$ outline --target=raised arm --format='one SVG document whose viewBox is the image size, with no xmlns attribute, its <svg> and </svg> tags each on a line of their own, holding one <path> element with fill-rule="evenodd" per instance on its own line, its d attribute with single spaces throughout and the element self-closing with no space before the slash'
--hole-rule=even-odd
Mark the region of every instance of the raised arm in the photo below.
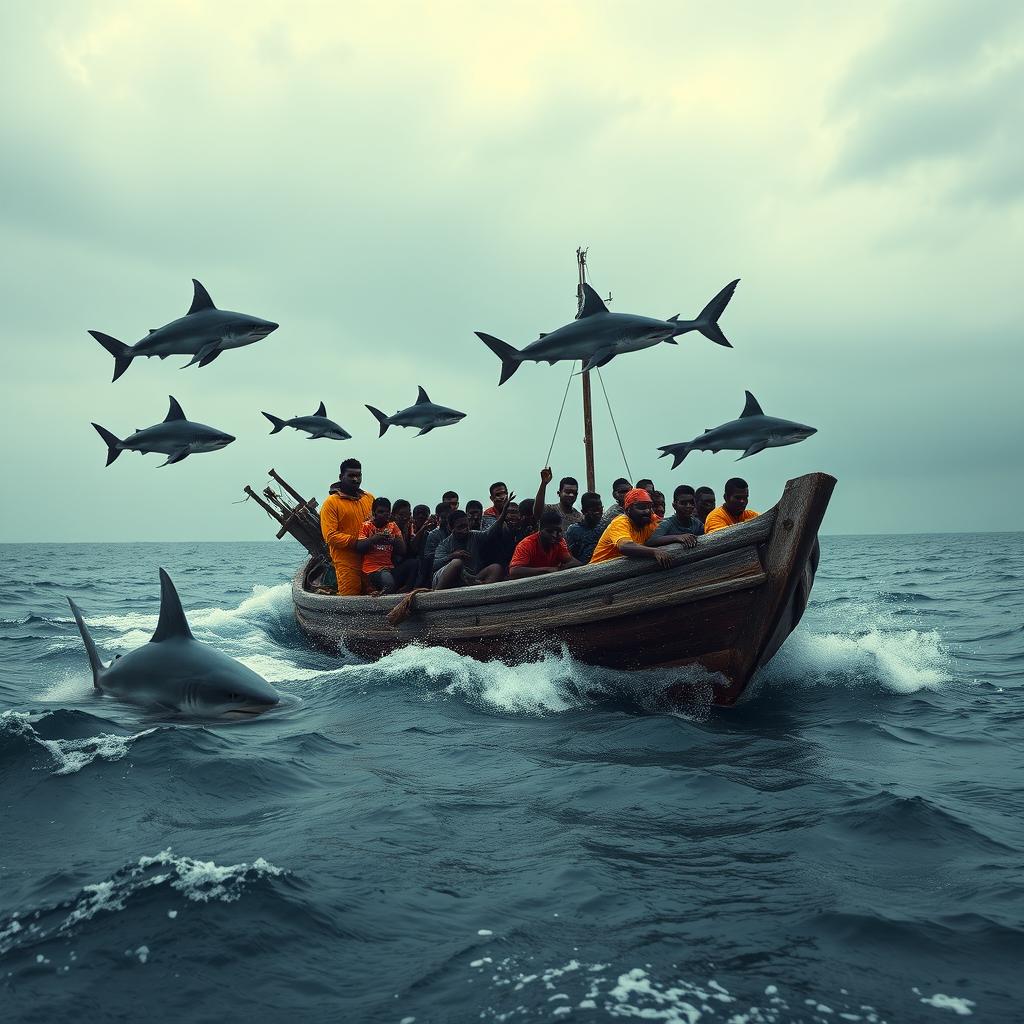
<svg viewBox="0 0 1024 1024">
<path fill-rule="evenodd" d="M 545 504 L 546 488 L 553 476 L 551 467 L 546 467 L 540 471 L 541 482 L 535 497 L 534 510 L 534 515 L 538 517 L 543 510 Z"/>
</svg>

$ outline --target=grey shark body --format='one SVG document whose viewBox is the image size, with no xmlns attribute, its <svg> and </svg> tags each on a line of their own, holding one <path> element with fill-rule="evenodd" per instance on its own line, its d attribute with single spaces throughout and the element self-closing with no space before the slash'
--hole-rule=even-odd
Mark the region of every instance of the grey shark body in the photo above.
<svg viewBox="0 0 1024 1024">
<path fill-rule="evenodd" d="M 300 431 L 306 432 L 310 435 L 309 439 L 327 438 L 337 440 L 349 440 L 352 435 L 334 421 L 327 417 L 325 405 L 322 401 L 314 414 L 307 416 L 295 417 L 285 420 L 266 412 L 261 413 L 274 425 L 271 434 L 279 433 L 284 427 L 292 427 Z"/>
<path fill-rule="evenodd" d="M 186 315 L 160 328 L 152 330 L 147 336 L 133 345 L 128 345 L 100 332 L 88 331 L 115 358 L 114 382 L 126 371 L 133 359 L 143 356 L 165 358 L 171 355 L 189 355 L 193 357 L 187 365 L 207 365 L 228 349 L 242 347 L 263 339 L 278 328 L 278 324 L 249 314 L 217 309 L 202 284 L 193 278 L 194 295 L 191 307 Z"/>
<path fill-rule="evenodd" d="M 618 355 L 651 347 L 664 342 L 676 344 L 675 337 L 695 330 L 717 344 L 732 347 L 717 323 L 738 285 L 738 278 L 721 290 L 694 320 L 680 320 L 677 315 L 666 321 L 627 313 L 611 313 L 589 283 L 581 285 L 580 311 L 576 320 L 542 336 L 520 351 L 493 336 L 479 332 L 474 332 L 503 361 L 499 385 L 509 379 L 523 362 L 529 361 L 554 363 L 563 360 L 582 360 L 586 371 L 604 366 Z"/>
<path fill-rule="evenodd" d="M 708 451 L 735 450 L 742 451 L 741 459 L 751 456 L 769 447 L 785 446 L 798 443 L 817 432 L 815 428 L 796 422 L 765 415 L 755 397 L 747 390 L 745 407 L 739 418 L 708 430 L 691 441 L 660 447 L 661 457 L 672 455 L 673 459 L 672 469 L 676 468 L 691 451 Z"/>
<path fill-rule="evenodd" d="M 92 424 L 107 445 L 108 451 L 106 465 L 111 465 L 123 451 L 132 450 L 145 454 L 158 453 L 168 455 L 167 459 L 161 466 L 180 462 L 191 454 L 220 450 L 234 441 L 235 437 L 211 426 L 187 420 L 180 405 L 173 396 L 169 396 L 169 410 L 165 420 L 158 424 L 137 430 L 123 440 L 118 438 L 108 430 L 96 423 Z"/>
<path fill-rule="evenodd" d="M 261 713 L 280 703 L 280 694 L 258 674 L 216 649 L 195 639 L 191 633 L 175 588 L 167 573 L 160 568 L 161 604 L 158 625 L 150 642 L 104 666 L 79 608 L 72 599 L 68 600 L 86 648 L 96 690 L 130 702 L 206 718 L 228 715 L 238 717 Z"/>
<path fill-rule="evenodd" d="M 420 428 L 418 436 L 426 434 L 438 427 L 455 424 L 464 418 L 466 414 L 453 409 L 432 403 L 424 389 L 420 386 L 418 390 L 418 397 L 415 404 L 390 416 L 370 405 L 365 406 L 378 421 L 380 431 L 379 436 L 383 436 L 391 425 L 405 427 Z"/>
</svg>

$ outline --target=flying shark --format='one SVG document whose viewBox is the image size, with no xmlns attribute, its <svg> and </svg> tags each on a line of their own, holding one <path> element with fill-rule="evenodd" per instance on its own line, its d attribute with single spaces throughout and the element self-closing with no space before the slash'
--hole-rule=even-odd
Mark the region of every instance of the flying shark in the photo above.
<svg viewBox="0 0 1024 1024">
<path fill-rule="evenodd" d="M 84 643 L 92 672 L 94 686 L 97 691 L 128 701 L 174 712 L 204 717 L 257 715 L 277 705 L 282 700 L 278 691 L 253 671 L 217 649 L 195 639 L 191 632 L 174 585 L 166 571 L 160 568 L 161 605 L 157 629 L 147 644 L 104 665 L 86 625 L 81 611 L 69 596 L 68 601 Z"/>
<path fill-rule="evenodd" d="M 507 381 L 524 361 L 555 363 L 562 360 L 584 360 L 584 372 L 604 366 L 618 355 L 651 347 L 662 342 L 677 344 L 675 337 L 696 330 L 715 343 L 727 347 L 732 347 L 718 323 L 738 284 L 738 279 L 731 282 L 716 295 L 694 320 L 680 320 L 678 313 L 665 321 L 632 314 L 610 312 L 596 291 L 586 282 L 579 286 L 580 309 L 576 319 L 553 332 L 542 335 L 520 351 L 493 336 L 480 332 L 474 332 L 502 362 L 499 386 Z"/>
<path fill-rule="evenodd" d="M 327 417 L 325 405 L 322 401 L 313 415 L 296 417 L 285 420 L 266 412 L 261 413 L 274 425 L 271 434 L 279 433 L 284 427 L 290 427 L 309 433 L 309 439 L 327 438 L 341 441 L 350 439 L 352 435 L 334 421 Z"/>
<path fill-rule="evenodd" d="M 151 330 L 147 336 L 133 345 L 127 345 L 108 335 L 92 330 L 88 332 L 114 357 L 115 363 L 112 381 L 116 381 L 127 369 L 133 359 L 141 356 L 165 358 L 171 355 L 192 355 L 185 367 L 195 364 L 206 366 L 226 350 L 245 346 L 261 340 L 278 328 L 279 324 L 250 315 L 216 308 L 208 292 L 198 280 L 193 279 L 194 295 L 192 303 L 186 315 L 160 328 Z"/>
<path fill-rule="evenodd" d="M 390 426 L 415 427 L 421 428 L 417 436 L 423 435 L 438 427 L 455 424 L 464 418 L 466 414 L 449 408 L 432 403 L 424 389 L 420 385 L 416 404 L 399 411 L 390 417 L 371 405 L 365 406 L 378 421 L 380 431 L 379 436 L 383 436 Z"/>
<path fill-rule="evenodd" d="M 708 451 L 716 453 L 722 450 L 738 450 L 744 452 L 738 460 L 751 456 L 769 447 L 778 447 L 799 443 L 817 432 L 815 428 L 792 421 L 765 415 L 756 399 L 750 392 L 745 391 L 746 400 L 744 408 L 738 419 L 707 430 L 689 442 L 668 445 L 660 448 L 661 456 L 673 455 L 673 470 L 682 462 L 691 451 Z"/>
<path fill-rule="evenodd" d="M 169 396 L 169 410 L 163 422 L 146 428 L 140 428 L 123 440 L 118 439 L 113 433 L 96 423 L 92 424 L 109 448 L 105 465 L 110 466 L 124 450 L 133 450 L 144 454 L 157 453 L 168 455 L 167 459 L 161 466 L 178 463 L 192 454 L 219 450 L 236 440 L 234 436 L 209 426 L 187 420 L 180 405 L 173 396 Z"/>
</svg>

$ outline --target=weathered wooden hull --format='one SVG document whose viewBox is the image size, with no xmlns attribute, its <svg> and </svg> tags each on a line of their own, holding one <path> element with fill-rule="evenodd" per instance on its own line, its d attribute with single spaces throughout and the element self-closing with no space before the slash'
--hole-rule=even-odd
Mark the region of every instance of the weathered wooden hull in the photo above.
<svg viewBox="0 0 1024 1024">
<path fill-rule="evenodd" d="M 301 629 L 316 645 L 337 655 L 345 650 L 373 660 L 409 644 L 444 647 L 481 660 L 528 661 L 553 644 L 563 645 L 579 662 L 629 671 L 697 665 L 716 675 L 713 688 L 714 703 L 731 706 L 740 697 L 759 668 L 773 656 L 798 623 L 808 599 L 818 561 L 817 533 L 836 481 L 832 477 L 817 472 L 789 482 L 777 506 L 749 522 L 700 538 L 694 549 L 678 551 L 670 568 L 627 558 L 529 579 L 418 595 L 412 613 L 396 627 L 386 615 L 403 599 L 401 595 L 376 598 L 318 595 L 306 589 L 313 559 L 296 574 L 292 585 L 296 617 Z M 685 699 L 686 687 L 666 674 L 667 699 Z"/>
</svg>

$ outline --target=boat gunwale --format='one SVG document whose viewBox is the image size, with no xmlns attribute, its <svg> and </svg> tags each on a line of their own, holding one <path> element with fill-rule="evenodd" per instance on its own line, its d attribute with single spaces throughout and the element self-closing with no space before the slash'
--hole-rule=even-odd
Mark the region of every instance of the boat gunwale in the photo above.
<svg viewBox="0 0 1024 1024">
<path fill-rule="evenodd" d="M 770 541 L 775 522 L 776 505 L 754 519 L 699 538 L 695 547 L 674 552 L 671 565 L 661 569 L 654 561 L 620 558 L 595 565 L 585 565 L 557 573 L 517 580 L 506 580 L 484 586 L 425 592 L 416 596 L 417 610 L 422 612 L 472 608 L 551 597 L 660 572 L 670 572 L 745 547 L 756 547 Z M 377 597 L 315 594 L 305 590 L 304 583 L 309 564 L 309 559 L 300 566 L 292 581 L 293 604 L 315 614 L 363 616 L 376 613 L 386 614 L 409 595 L 404 594 L 384 595 Z M 685 590 L 685 580 L 681 580 L 680 589 Z"/>
</svg>

